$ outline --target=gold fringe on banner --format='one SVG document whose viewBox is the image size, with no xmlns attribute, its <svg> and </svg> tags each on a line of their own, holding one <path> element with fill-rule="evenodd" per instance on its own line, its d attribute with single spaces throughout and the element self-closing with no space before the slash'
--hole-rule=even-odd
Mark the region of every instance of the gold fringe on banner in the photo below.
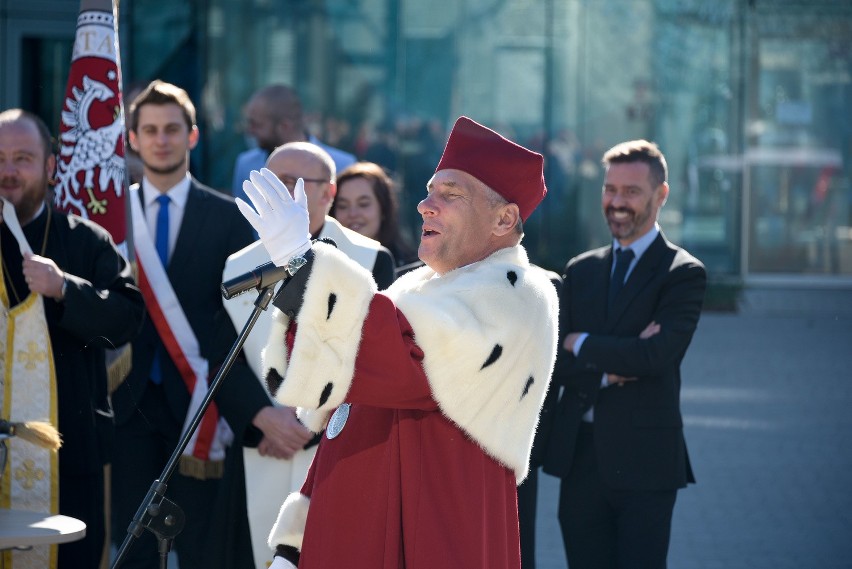
<svg viewBox="0 0 852 569">
<path fill-rule="evenodd" d="M 183 475 L 201 480 L 214 479 L 222 479 L 224 470 L 224 461 L 204 461 L 196 457 L 187 455 L 181 455 L 179 463 L 179 472 Z"/>
<path fill-rule="evenodd" d="M 106 350 L 106 361 L 108 381 L 108 392 L 110 395 L 120 386 L 130 373 L 132 366 L 132 348 L 130 344 L 126 344 L 124 347 L 113 350 Z"/>
</svg>

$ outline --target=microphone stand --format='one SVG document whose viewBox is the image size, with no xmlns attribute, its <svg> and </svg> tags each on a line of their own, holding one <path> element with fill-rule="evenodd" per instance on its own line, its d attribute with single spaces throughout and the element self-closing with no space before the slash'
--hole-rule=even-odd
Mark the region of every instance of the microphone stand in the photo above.
<svg viewBox="0 0 852 569">
<path fill-rule="evenodd" d="M 150 531 L 157 537 L 161 569 L 166 569 L 173 540 L 182 531 L 185 521 L 185 514 L 178 505 L 165 497 L 168 482 L 177 467 L 180 457 L 190 441 L 223 381 L 229 372 L 237 356 L 260 315 L 261 311 L 266 310 L 274 295 L 276 281 L 260 290 L 254 309 L 219 370 L 211 383 L 201 404 L 168 461 L 159 478 L 155 480 L 144 498 L 127 530 L 127 534 L 112 564 L 111 569 L 119 568 L 130 548 L 145 528 Z"/>
</svg>

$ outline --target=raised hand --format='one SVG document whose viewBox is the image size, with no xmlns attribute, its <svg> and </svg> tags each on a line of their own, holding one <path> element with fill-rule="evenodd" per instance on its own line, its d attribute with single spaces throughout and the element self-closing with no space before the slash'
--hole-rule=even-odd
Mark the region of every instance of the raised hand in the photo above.
<svg viewBox="0 0 852 569">
<path fill-rule="evenodd" d="M 263 168 L 259 171 L 250 172 L 250 179 L 243 182 L 243 189 L 254 207 L 237 198 L 236 203 L 241 212 L 258 233 L 273 262 L 279 266 L 284 266 L 292 257 L 304 254 L 310 247 L 309 219 L 303 179 L 299 178 L 294 188 L 294 198 L 286 186 L 269 169 Z"/>
</svg>

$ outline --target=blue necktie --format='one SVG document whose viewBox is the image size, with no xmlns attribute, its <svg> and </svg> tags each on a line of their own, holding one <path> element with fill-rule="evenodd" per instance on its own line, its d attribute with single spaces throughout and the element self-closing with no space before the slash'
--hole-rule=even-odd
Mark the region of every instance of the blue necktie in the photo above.
<svg viewBox="0 0 852 569">
<path fill-rule="evenodd" d="M 159 205 L 157 217 L 155 243 L 156 249 L 165 270 L 167 266 L 169 243 L 169 208 L 170 198 L 166 195 L 161 195 L 156 198 Z M 153 383 L 158 384 L 162 383 L 162 372 L 160 362 L 162 350 L 162 346 L 158 345 L 155 349 L 150 376 Z"/>
<path fill-rule="evenodd" d="M 159 209 L 157 217 L 156 230 L 156 238 L 155 242 L 157 251 L 164 268 L 167 266 L 168 259 L 169 223 L 169 204 L 171 200 L 168 195 L 161 195 L 156 199 L 159 204 Z"/>
<path fill-rule="evenodd" d="M 609 292 L 609 307 L 613 305 L 620 291 L 623 287 L 626 275 L 629 267 L 635 255 L 631 248 L 619 248 L 616 252 L 616 261 L 614 270 L 610 281 Z"/>
</svg>

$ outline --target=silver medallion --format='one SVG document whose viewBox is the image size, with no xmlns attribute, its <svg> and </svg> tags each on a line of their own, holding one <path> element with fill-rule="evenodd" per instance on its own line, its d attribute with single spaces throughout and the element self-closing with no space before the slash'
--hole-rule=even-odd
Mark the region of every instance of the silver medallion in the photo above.
<svg viewBox="0 0 852 569">
<path fill-rule="evenodd" d="M 326 435 L 328 439 L 333 439 L 338 436 L 343 429 L 349 416 L 350 404 L 344 403 L 339 406 L 333 414 L 326 429 Z"/>
</svg>

